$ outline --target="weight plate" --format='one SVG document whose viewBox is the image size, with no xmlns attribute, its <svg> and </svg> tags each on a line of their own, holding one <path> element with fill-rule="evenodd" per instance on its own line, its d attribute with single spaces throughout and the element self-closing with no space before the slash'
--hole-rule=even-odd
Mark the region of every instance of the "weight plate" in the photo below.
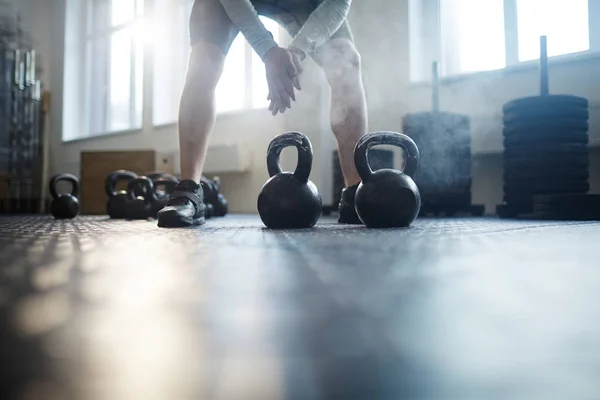
<svg viewBox="0 0 600 400">
<path fill-rule="evenodd" d="M 540 143 L 536 144 L 531 144 L 527 146 L 516 146 L 504 149 L 504 155 L 506 159 L 515 158 L 532 155 L 539 156 L 560 157 L 572 154 L 589 154 L 587 145 L 577 144 L 555 144 Z"/>
<path fill-rule="evenodd" d="M 504 167 L 508 169 L 513 168 L 538 168 L 567 167 L 584 167 L 589 166 L 589 158 L 588 154 L 568 154 L 561 156 L 554 156 L 534 155 L 518 157 L 507 157 L 503 155 Z"/>
<path fill-rule="evenodd" d="M 504 147 L 507 148 L 517 146 L 529 146 L 529 145 L 542 143 L 549 144 L 587 144 L 589 141 L 589 135 L 584 132 L 547 131 L 542 131 L 540 132 L 529 132 L 526 134 L 505 136 L 503 142 Z"/>
<path fill-rule="evenodd" d="M 521 192 L 509 193 L 505 193 L 503 196 L 503 201 L 510 203 L 529 203 L 533 204 L 533 200 L 534 196 L 538 195 L 563 194 L 583 194 L 587 193 L 589 185 L 585 184 L 579 188 L 583 190 L 579 190 L 551 191 L 546 192 L 542 191 L 534 193 L 525 193 Z"/>
<path fill-rule="evenodd" d="M 533 207 L 531 203 L 512 204 L 508 203 L 504 203 L 496 206 L 496 214 L 501 218 L 517 218 L 522 215 L 526 215 L 532 213 Z"/>
<path fill-rule="evenodd" d="M 437 123 L 442 123 L 451 126 L 468 126 L 470 123 L 470 118 L 466 115 L 447 112 L 439 112 L 435 113 L 431 112 L 419 112 L 415 113 L 410 113 L 405 115 L 402 120 L 403 124 L 403 128 L 417 127 L 431 125 L 434 121 Z"/>
<path fill-rule="evenodd" d="M 589 120 L 589 112 L 587 108 L 573 107 L 562 107 L 558 106 L 556 107 L 535 107 L 516 109 L 509 112 L 503 115 L 503 122 L 508 123 L 523 120 L 528 120 L 542 118 L 551 118 L 555 117 L 568 118 L 572 118 L 582 120 Z"/>
<path fill-rule="evenodd" d="M 503 177 L 505 183 L 514 181 L 519 182 L 526 180 L 562 179 L 583 180 L 589 178 L 589 170 L 587 167 L 575 168 L 568 168 L 557 167 L 553 168 L 521 169 L 517 170 L 513 169 L 506 171 L 505 169 Z"/>
<path fill-rule="evenodd" d="M 531 194 L 574 193 L 581 193 L 589 191 L 589 183 L 587 179 L 585 180 L 572 181 L 552 180 L 529 181 L 524 184 L 520 182 L 508 182 L 503 185 L 503 190 L 505 195 L 520 194 Z"/>
<path fill-rule="evenodd" d="M 534 197 L 534 212 L 536 217 L 550 219 L 575 220 L 600 220 L 600 194 L 564 194 L 562 195 L 543 195 Z"/>
<path fill-rule="evenodd" d="M 505 114 L 514 110 L 523 108 L 540 107 L 571 107 L 588 108 L 589 104 L 588 100 L 585 98 L 572 95 L 550 95 L 546 96 L 535 96 L 520 98 L 507 102 L 503 107 L 503 113 Z"/>
<path fill-rule="evenodd" d="M 587 120 L 582 120 L 566 118 L 549 118 L 543 119 L 537 119 L 526 121 L 521 121 L 509 123 L 505 123 L 503 131 L 504 136 L 518 135 L 526 134 L 533 131 L 552 130 L 559 131 L 557 130 L 583 132 L 587 132 L 589 128 L 589 124 Z"/>
</svg>

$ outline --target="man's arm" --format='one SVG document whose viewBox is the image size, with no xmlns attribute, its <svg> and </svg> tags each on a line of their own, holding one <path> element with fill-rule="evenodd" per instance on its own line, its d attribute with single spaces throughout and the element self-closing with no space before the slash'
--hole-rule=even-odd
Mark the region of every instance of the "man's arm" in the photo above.
<svg viewBox="0 0 600 400">
<path fill-rule="evenodd" d="M 249 0 L 219 0 L 233 23 L 238 27 L 249 43 L 256 52 L 263 60 L 268 51 L 273 47 L 277 46 L 270 32 L 263 25 L 254 7 Z"/>
<path fill-rule="evenodd" d="M 299 49 L 306 54 L 311 54 L 333 36 L 342 25 L 346 18 L 349 12 L 352 0 L 324 0 L 311 14 L 305 23 L 291 43 L 289 47 Z"/>
</svg>

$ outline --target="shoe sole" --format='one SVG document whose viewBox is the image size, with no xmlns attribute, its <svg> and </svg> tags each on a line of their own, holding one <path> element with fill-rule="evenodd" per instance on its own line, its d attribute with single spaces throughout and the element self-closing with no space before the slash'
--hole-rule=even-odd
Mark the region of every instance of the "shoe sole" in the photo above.
<svg viewBox="0 0 600 400">
<path fill-rule="evenodd" d="M 184 217 L 177 215 L 171 215 L 167 214 L 159 216 L 158 221 L 158 227 L 167 228 L 173 228 L 203 225 L 206 221 L 204 217 L 196 218 L 192 218 Z"/>
</svg>

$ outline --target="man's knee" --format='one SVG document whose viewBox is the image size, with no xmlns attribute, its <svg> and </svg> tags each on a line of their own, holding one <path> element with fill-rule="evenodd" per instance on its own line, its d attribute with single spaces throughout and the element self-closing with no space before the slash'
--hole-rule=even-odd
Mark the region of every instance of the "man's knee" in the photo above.
<svg viewBox="0 0 600 400">
<path fill-rule="evenodd" d="M 217 85 L 223 71 L 225 56 L 223 52 L 217 45 L 204 41 L 199 41 L 193 45 L 191 50 L 186 78 L 186 87 L 195 90 L 214 90 Z"/>
<path fill-rule="evenodd" d="M 360 79 L 361 60 L 361 56 L 352 42 L 346 39 L 337 39 L 328 44 L 327 51 L 324 55 L 321 63 L 330 85 L 334 86 L 352 84 L 356 83 L 356 79 Z"/>
</svg>

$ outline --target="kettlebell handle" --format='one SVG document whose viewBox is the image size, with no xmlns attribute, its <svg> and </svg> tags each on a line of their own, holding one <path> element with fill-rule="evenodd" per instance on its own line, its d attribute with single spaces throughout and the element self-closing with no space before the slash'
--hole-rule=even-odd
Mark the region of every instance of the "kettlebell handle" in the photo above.
<svg viewBox="0 0 600 400">
<path fill-rule="evenodd" d="M 141 176 L 129 181 L 127 189 L 128 196 L 131 200 L 135 200 L 137 196 L 136 190 L 141 189 L 142 193 L 138 195 L 144 198 L 144 201 L 147 202 L 153 201 L 157 199 L 152 180 L 145 176 Z"/>
<path fill-rule="evenodd" d="M 387 131 L 371 132 L 363 136 L 356 144 L 354 152 L 354 160 L 357 171 L 363 181 L 368 181 L 374 172 L 368 162 L 368 152 L 371 147 L 378 145 L 391 145 L 402 148 L 404 152 L 406 163 L 402 172 L 410 177 L 416 173 L 419 163 L 419 151 L 417 146 L 413 140 L 405 134 Z"/>
<path fill-rule="evenodd" d="M 170 195 L 174 190 L 177 184 L 177 182 L 165 177 L 163 177 L 153 180 L 153 188 L 154 198 L 157 199 L 160 197 L 157 192 L 157 190 L 160 186 L 164 186 L 166 195 Z"/>
<path fill-rule="evenodd" d="M 280 155 L 282 150 L 287 147 L 296 147 L 298 151 L 298 163 L 293 175 L 299 181 L 303 183 L 307 182 L 309 178 L 311 170 L 313 158 L 313 152 L 311 143 L 307 136 L 299 132 L 292 131 L 280 134 L 272 140 L 268 148 L 267 155 L 267 165 L 269 176 L 272 177 L 282 172 L 280 164 Z"/>
<path fill-rule="evenodd" d="M 105 184 L 105 192 L 109 198 L 115 197 L 117 195 L 116 186 L 118 182 L 122 180 L 126 181 L 130 181 L 137 178 L 137 174 L 133 172 L 125 170 L 117 170 L 108 175 Z"/>
<path fill-rule="evenodd" d="M 60 196 L 57 190 L 57 186 L 58 182 L 63 181 L 69 182 L 72 186 L 71 191 L 71 196 L 77 197 L 79 196 L 80 184 L 79 179 L 75 175 L 67 173 L 62 173 L 64 174 L 59 174 L 52 177 L 49 184 L 49 188 L 51 195 L 54 199 L 58 199 Z"/>
</svg>

